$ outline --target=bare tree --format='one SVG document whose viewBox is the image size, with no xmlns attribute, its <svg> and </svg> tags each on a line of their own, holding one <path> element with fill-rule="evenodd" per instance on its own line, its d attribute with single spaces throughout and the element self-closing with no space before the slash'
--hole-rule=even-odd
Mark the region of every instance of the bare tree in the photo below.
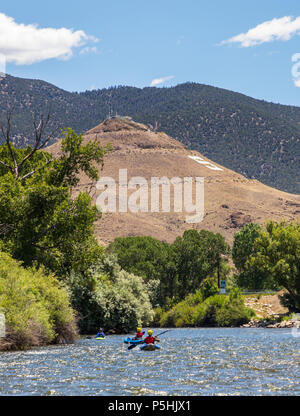
<svg viewBox="0 0 300 416">
<path fill-rule="evenodd" d="M 20 175 L 21 169 L 26 161 L 33 157 L 36 152 L 46 147 L 50 140 L 54 138 L 54 136 L 58 129 L 56 126 L 50 133 L 48 132 L 50 125 L 50 109 L 45 117 L 44 113 L 38 117 L 35 113 L 33 116 L 33 124 L 34 140 L 34 144 L 31 151 L 20 161 L 18 161 L 12 144 L 11 135 L 11 125 L 14 108 L 13 108 L 7 112 L 6 121 L 6 126 L 0 123 L 0 130 L 5 143 L 8 149 L 11 159 L 12 163 L 9 164 L 0 159 L 0 164 L 10 170 L 16 179 L 23 180 L 33 175 L 36 171 L 36 169 L 30 172 L 23 176 Z M 52 158 L 46 161 L 46 166 L 54 160 Z"/>
</svg>

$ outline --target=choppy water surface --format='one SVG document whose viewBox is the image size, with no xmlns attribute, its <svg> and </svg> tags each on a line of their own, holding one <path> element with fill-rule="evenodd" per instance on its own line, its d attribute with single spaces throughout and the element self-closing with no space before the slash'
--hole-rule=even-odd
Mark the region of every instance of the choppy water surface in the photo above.
<svg viewBox="0 0 300 416">
<path fill-rule="evenodd" d="M 300 337 L 293 337 L 291 331 L 286 329 L 236 328 L 210 328 L 208 329 L 174 329 L 161 336 L 161 349 L 152 352 L 140 351 L 139 346 L 129 351 L 123 342 L 124 336 L 109 336 L 103 341 L 81 339 L 74 345 L 46 347 L 24 352 L 0 353 L 0 395 L 160 395 L 300 395 L 300 358 L 299 347 Z"/>
</svg>

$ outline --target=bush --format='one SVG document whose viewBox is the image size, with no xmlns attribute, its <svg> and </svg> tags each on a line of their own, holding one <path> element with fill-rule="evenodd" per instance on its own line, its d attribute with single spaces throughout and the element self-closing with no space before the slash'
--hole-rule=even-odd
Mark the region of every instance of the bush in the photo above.
<svg viewBox="0 0 300 416">
<path fill-rule="evenodd" d="M 119 333 L 125 333 L 135 329 L 139 325 L 146 325 L 153 320 L 154 314 L 147 291 L 147 287 L 144 283 L 143 278 L 127 272 L 121 269 L 114 256 L 106 256 L 84 276 L 77 273 L 73 273 L 69 276 L 68 281 L 72 295 L 72 302 L 73 306 L 79 313 L 79 326 L 82 333 L 92 333 L 98 330 L 100 326 L 108 330 L 113 330 Z"/>
<path fill-rule="evenodd" d="M 69 295 L 54 276 L 44 274 L 43 270 L 25 269 L 17 261 L 12 259 L 8 254 L 0 252 L 0 307 L 5 315 L 7 331 L 5 339 L 1 341 L 2 349 L 22 349 L 32 346 L 36 346 L 54 343 L 64 340 L 68 342 L 74 341 L 77 335 L 74 314 L 69 303 Z"/>
<path fill-rule="evenodd" d="M 168 311 L 158 310 L 156 317 L 156 321 L 161 326 L 181 327 L 188 326 L 238 326 L 249 321 L 254 315 L 254 311 L 244 305 L 244 301 L 239 289 L 233 289 L 228 296 L 216 294 L 205 299 L 201 290 L 189 295 L 181 302 L 176 305 Z"/>
<path fill-rule="evenodd" d="M 235 326 L 239 326 L 246 323 L 250 321 L 255 314 L 253 310 L 244 306 L 239 305 L 235 304 L 230 304 L 225 307 L 220 308 L 216 313 L 216 322 L 217 326 L 224 327 Z"/>
<path fill-rule="evenodd" d="M 193 316 L 192 320 L 193 326 L 202 326 L 204 325 L 206 321 L 207 311 L 208 308 L 206 303 L 200 303 L 194 308 L 192 318 Z"/>
<path fill-rule="evenodd" d="M 227 305 L 228 301 L 228 297 L 223 295 L 215 295 L 206 299 L 204 302 L 206 306 L 206 310 L 205 323 L 207 325 L 216 326 L 216 315 L 218 310 L 225 307 Z"/>
<path fill-rule="evenodd" d="M 208 277 L 201 282 L 200 288 L 203 299 L 204 300 L 209 297 L 212 296 L 213 296 L 219 293 L 219 289 L 217 284 L 213 278 Z"/>
</svg>

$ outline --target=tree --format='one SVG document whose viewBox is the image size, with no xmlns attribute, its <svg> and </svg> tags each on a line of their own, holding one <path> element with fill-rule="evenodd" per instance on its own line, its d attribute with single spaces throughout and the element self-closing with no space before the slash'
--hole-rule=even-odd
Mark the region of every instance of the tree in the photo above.
<svg viewBox="0 0 300 416">
<path fill-rule="evenodd" d="M 205 230 L 198 231 L 196 230 L 186 230 L 182 237 L 178 237 L 173 244 L 175 254 L 177 273 L 178 273 L 179 297 L 182 299 L 189 293 L 193 292 L 199 288 L 200 284 L 204 278 L 211 276 L 216 272 L 219 281 L 222 262 L 226 261 L 231 249 L 223 237 L 219 233 L 215 234 Z"/>
<path fill-rule="evenodd" d="M 266 224 L 265 229 L 255 241 L 255 247 L 256 255 L 249 258 L 249 269 L 256 268 L 269 277 L 269 281 L 274 282 L 275 286 L 282 287 L 287 291 L 282 297 L 282 303 L 292 311 L 300 311 L 300 224 L 292 223 L 288 225 L 283 222 L 277 223 L 270 221 Z"/>
<path fill-rule="evenodd" d="M 257 224 L 251 223 L 247 223 L 249 224 L 244 225 L 242 229 L 234 235 L 234 240 L 232 252 L 232 256 L 235 266 L 238 271 L 242 271 L 244 268 L 247 261 L 249 257 L 254 251 L 254 243 L 255 239 L 259 236 L 260 226 Z"/>
<path fill-rule="evenodd" d="M 51 132 L 47 131 L 50 123 L 50 110 L 46 117 L 42 114 L 39 119 L 34 114 L 33 118 L 34 146 L 28 146 L 25 152 L 17 151 L 12 144 L 11 132 L 12 128 L 12 116 L 14 111 L 14 107 L 7 112 L 6 123 L 5 127 L 4 124 L 0 124 L 0 129 L 5 145 L 0 157 L 0 164 L 4 170 L 11 172 L 15 179 L 23 180 L 35 173 L 35 169 L 28 171 L 24 174 L 24 165 L 27 165 L 27 171 L 29 165 L 27 162 L 34 157 L 37 152 L 47 146 L 50 140 L 52 140 L 57 129 L 56 126 Z M 45 156 L 44 164 L 47 165 L 53 160 L 50 156 L 48 157 Z"/>
<path fill-rule="evenodd" d="M 138 237 L 117 238 L 110 245 L 108 251 L 116 254 L 120 265 L 126 271 L 143 277 L 144 281 L 147 285 L 150 293 L 150 297 L 153 305 L 159 304 L 162 305 L 166 302 L 167 297 L 172 298 L 175 296 L 176 288 L 176 269 L 174 259 L 174 254 L 171 245 L 151 237 Z"/>
<path fill-rule="evenodd" d="M 258 260 L 255 267 L 253 262 L 250 268 L 250 258 L 257 255 L 255 245 L 256 239 L 260 236 L 261 228 L 258 224 L 250 223 L 244 226 L 241 231 L 235 233 L 232 254 L 233 261 L 238 273 L 235 277 L 236 282 L 239 287 L 252 290 L 258 290 L 274 288 L 274 284 L 270 281 L 269 274 L 264 271 L 262 267 L 258 267 Z"/>
<path fill-rule="evenodd" d="M 108 146 L 103 147 L 95 141 L 83 145 L 83 137 L 75 134 L 70 128 L 63 132 L 60 155 L 56 159 L 48 153 L 41 150 L 41 146 L 48 142 L 43 140 L 42 135 L 45 131 L 43 121 L 40 127 L 34 127 L 34 131 L 38 131 L 36 144 L 34 148 L 16 149 L 10 141 L 8 128 L 6 134 L 7 140 L 0 148 L 0 159 L 1 163 L 0 178 L 0 239 L 5 250 L 10 252 L 15 258 L 23 261 L 25 265 L 42 264 L 59 275 L 69 272 L 74 266 L 79 268 L 86 267 L 86 259 L 94 261 L 103 250 L 98 246 L 93 235 L 93 224 L 100 215 L 87 192 L 82 192 L 73 198 L 69 190 L 79 182 L 78 174 L 82 171 L 90 178 L 94 180 L 98 179 L 98 172 L 97 165 L 102 167 L 104 155 L 112 148 Z"/>
</svg>

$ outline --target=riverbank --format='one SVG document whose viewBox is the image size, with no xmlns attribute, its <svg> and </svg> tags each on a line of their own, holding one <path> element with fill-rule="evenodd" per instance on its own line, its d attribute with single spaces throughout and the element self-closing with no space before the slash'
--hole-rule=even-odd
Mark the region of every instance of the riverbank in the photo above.
<svg viewBox="0 0 300 416">
<path fill-rule="evenodd" d="M 284 293 L 281 291 L 273 295 L 267 294 L 254 294 L 245 296 L 245 305 L 253 310 L 254 310 L 256 316 L 247 323 L 240 326 L 246 328 L 291 328 L 295 327 L 300 326 L 300 321 L 296 314 L 293 316 L 290 315 L 288 309 L 281 305 L 280 300 L 280 296 Z"/>
<path fill-rule="evenodd" d="M 292 327 L 300 328 L 300 320 L 286 320 L 279 322 L 274 321 L 270 320 L 264 320 L 254 319 L 249 322 L 249 323 L 241 325 L 241 327 L 246 328 L 294 328 Z"/>
<path fill-rule="evenodd" d="M 253 294 L 244 296 L 245 304 L 248 307 L 254 310 L 257 317 L 265 319 L 274 320 L 287 315 L 289 313 L 288 308 L 282 306 L 280 301 L 280 297 L 285 291 L 280 291 L 274 294 Z"/>
</svg>

